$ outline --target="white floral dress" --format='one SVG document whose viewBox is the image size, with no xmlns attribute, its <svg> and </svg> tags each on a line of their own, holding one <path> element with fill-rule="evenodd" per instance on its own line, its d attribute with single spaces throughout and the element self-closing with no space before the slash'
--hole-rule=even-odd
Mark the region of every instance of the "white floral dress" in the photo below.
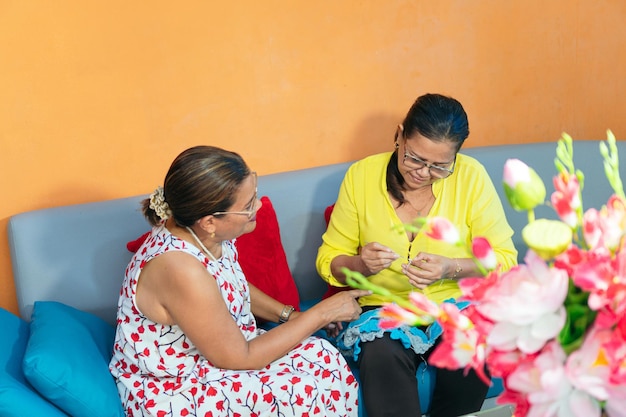
<svg viewBox="0 0 626 417">
<path fill-rule="evenodd" d="M 118 304 L 117 327 L 113 356 L 110 363 L 110 369 L 117 382 L 118 389 L 128 416 L 346 416 L 356 416 L 358 412 L 358 384 L 342 356 L 327 340 L 314 337 L 308 338 L 286 355 L 261 370 L 234 371 L 215 367 L 203 356 L 178 326 L 163 325 L 151 321 L 140 312 L 134 302 L 139 274 L 146 262 L 163 253 L 174 250 L 189 253 L 197 258 L 217 281 L 225 303 L 246 339 L 251 340 L 260 333 L 250 309 L 248 285 L 237 261 L 237 253 L 232 241 L 223 243 L 223 257 L 216 262 L 211 261 L 196 247 L 174 236 L 164 226 L 155 228 L 133 257 L 127 268 Z M 231 282 L 235 276 L 238 281 L 234 286 Z"/>
</svg>

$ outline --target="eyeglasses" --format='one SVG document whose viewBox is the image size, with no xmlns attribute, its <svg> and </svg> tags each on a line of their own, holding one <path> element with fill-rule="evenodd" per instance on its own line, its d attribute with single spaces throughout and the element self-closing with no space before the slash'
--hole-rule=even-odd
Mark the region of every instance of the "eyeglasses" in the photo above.
<svg viewBox="0 0 626 417">
<path fill-rule="evenodd" d="M 241 211 L 222 211 L 214 212 L 213 215 L 224 215 L 229 214 L 242 215 L 246 215 L 251 220 L 258 210 L 258 191 L 255 185 L 255 192 L 253 198 L 249 204 L 249 205 L 245 207 L 245 210 Z M 258 181 L 256 171 L 251 173 L 255 178 L 255 182 Z"/>
<path fill-rule="evenodd" d="M 453 161 L 451 162 L 452 166 L 450 169 L 445 167 L 431 164 L 419 158 L 412 156 L 407 153 L 407 148 L 405 142 L 405 151 L 403 159 L 403 164 L 408 168 L 412 170 L 420 170 L 424 168 L 424 167 L 428 168 L 429 173 L 432 177 L 441 179 L 446 178 L 454 172 L 454 168 L 456 160 L 456 154 Z"/>
</svg>

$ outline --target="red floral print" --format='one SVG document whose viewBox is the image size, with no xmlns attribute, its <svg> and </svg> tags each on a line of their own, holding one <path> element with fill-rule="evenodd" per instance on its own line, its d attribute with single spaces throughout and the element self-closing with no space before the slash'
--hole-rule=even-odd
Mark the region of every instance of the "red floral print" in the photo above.
<svg viewBox="0 0 626 417">
<path fill-rule="evenodd" d="M 314 337 L 308 338 L 289 353 L 261 370 L 235 371 L 216 368 L 204 358 L 179 327 L 162 325 L 151 321 L 141 314 L 134 303 L 139 274 L 148 261 L 167 251 L 184 251 L 196 257 L 207 269 L 216 280 L 224 301 L 245 338 L 250 340 L 260 333 L 249 306 L 249 288 L 237 260 L 237 253 L 233 242 L 223 243 L 223 257 L 216 262 L 209 261 L 198 248 L 170 234 L 163 226 L 155 228 L 127 266 L 118 304 L 118 324 L 113 357 L 110 363 L 110 369 L 117 382 L 118 389 L 128 416 L 183 416 L 206 417 L 235 416 L 358 416 L 358 384 L 342 356 L 328 341 Z M 225 279 L 225 275 L 239 278 L 240 291 Z"/>
</svg>

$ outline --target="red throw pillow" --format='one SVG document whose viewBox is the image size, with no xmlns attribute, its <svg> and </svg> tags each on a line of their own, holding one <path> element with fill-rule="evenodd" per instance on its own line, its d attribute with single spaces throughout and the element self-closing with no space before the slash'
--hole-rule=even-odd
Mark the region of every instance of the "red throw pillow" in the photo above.
<svg viewBox="0 0 626 417">
<path fill-rule="evenodd" d="M 334 208 L 334 204 L 332 204 L 325 209 L 324 214 L 326 225 L 328 227 L 330 220 L 330 218 Z"/>
<path fill-rule="evenodd" d="M 276 214 L 271 201 L 266 195 L 260 199 L 263 204 L 257 213 L 257 222 L 255 230 L 237 238 L 236 243 L 239 254 L 239 262 L 249 282 L 270 296 L 284 304 L 291 305 L 299 312 L 299 294 L 294 280 L 291 274 L 280 236 L 279 226 Z"/>
<path fill-rule="evenodd" d="M 146 239 L 147 239 L 151 232 L 149 231 L 132 241 L 129 241 L 126 246 L 129 251 L 133 253 L 137 252 L 137 251 Z"/>
<path fill-rule="evenodd" d="M 291 305 L 299 312 L 299 294 L 287 263 L 286 256 L 282 245 L 277 217 L 271 201 L 267 196 L 262 196 L 262 206 L 257 213 L 257 223 L 254 231 L 243 235 L 237 238 L 236 243 L 239 255 L 239 263 L 248 281 L 267 294 L 284 304 Z M 148 232 L 136 239 L 127 243 L 128 250 L 135 253 L 151 232 Z"/>
<path fill-rule="evenodd" d="M 321 299 L 325 299 L 339 292 L 352 289 L 351 287 L 338 287 L 327 284 L 327 290 Z M 334 208 L 334 203 L 325 209 L 324 214 L 326 225 L 328 226 L 332 212 Z"/>
</svg>

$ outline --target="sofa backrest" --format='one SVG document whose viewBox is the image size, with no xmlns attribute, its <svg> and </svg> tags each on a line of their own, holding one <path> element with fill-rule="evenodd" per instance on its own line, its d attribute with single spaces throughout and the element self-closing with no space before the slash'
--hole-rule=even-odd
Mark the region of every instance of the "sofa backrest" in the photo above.
<svg viewBox="0 0 626 417">
<path fill-rule="evenodd" d="M 19 312 L 22 318 L 30 320 L 34 302 L 39 300 L 58 301 L 95 314 L 110 323 L 114 323 L 117 303 L 125 268 L 131 258 L 125 244 L 149 230 L 149 226 L 140 211 L 141 196 L 38 210 L 15 215 L 9 219 L 8 234 Z"/>
<path fill-rule="evenodd" d="M 528 222 L 528 213 L 515 211 L 507 202 L 502 183 L 504 165 L 507 159 L 514 158 L 520 159 L 536 171 L 543 180 L 547 190 L 546 201 L 550 202 L 550 196 L 554 190 L 553 178 L 557 173 L 554 161 L 556 157 L 557 142 L 550 142 L 469 148 L 462 152 L 477 158 L 485 166 L 499 194 L 509 223 L 515 232 L 513 239 L 515 245 L 518 250 L 518 261 L 523 262 L 527 248 L 521 236 L 521 231 Z M 585 182 L 582 194 L 583 202 L 583 209 L 599 208 L 605 204 L 613 191 L 604 173 L 603 160 L 599 150 L 600 141 L 582 140 L 573 142 L 573 148 L 575 167 L 585 175 Z M 535 208 L 535 218 L 558 219 L 554 210 L 547 204 Z M 617 147 L 623 163 L 620 168 L 621 176 L 626 182 L 626 141 L 617 141 Z"/>
<path fill-rule="evenodd" d="M 115 321 L 116 305 L 124 270 L 131 256 L 125 245 L 149 229 L 149 225 L 142 216 L 139 203 L 146 195 L 127 198 L 52 208 L 17 214 L 9 219 L 8 235 L 19 310 L 22 317 L 29 320 L 34 302 L 38 300 L 58 301 L 95 314 L 111 323 Z M 302 301 L 319 298 L 327 287 L 315 271 L 315 259 L 325 227 L 324 209 L 335 201 L 340 184 L 350 163 L 337 164 L 267 175 L 259 177 L 259 196 L 266 195 L 270 198 L 278 216 L 282 241 Z M 527 214 L 515 212 L 507 205 L 501 185 L 504 162 L 509 158 L 519 158 L 535 169 L 545 181 L 549 196 L 553 189 L 551 179 L 555 173 L 554 162 L 556 143 L 526 144 L 469 148 L 462 152 L 475 157 L 485 165 L 502 199 L 509 222 L 515 230 L 514 240 L 522 258 L 526 250 L 519 233 L 527 221 Z M 586 174 L 586 186 L 583 193 L 585 207 L 601 207 L 612 193 L 604 174 L 597 141 L 575 141 L 574 150 L 576 165 Z M 536 212 L 537 217 L 556 217 L 550 207 L 540 207 Z M 626 142 L 618 142 L 621 154 L 626 156 Z"/>
<path fill-rule="evenodd" d="M 19 311 L 22 317 L 29 320 L 35 300 L 58 301 L 95 314 L 110 323 L 114 323 L 118 296 L 125 269 L 132 255 L 126 248 L 126 243 L 145 233 L 150 227 L 141 213 L 140 203 L 146 194 L 127 198 L 50 208 L 17 214 L 9 219 L 8 236 Z M 261 176 L 258 184 L 259 196 L 267 195 L 271 199 L 280 223 L 282 243 L 302 300 L 320 298 L 327 286 L 316 273 L 314 261 L 325 228 L 324 209 L 335 201 L 340 184 L 349 162 Z"/>
</svg>

